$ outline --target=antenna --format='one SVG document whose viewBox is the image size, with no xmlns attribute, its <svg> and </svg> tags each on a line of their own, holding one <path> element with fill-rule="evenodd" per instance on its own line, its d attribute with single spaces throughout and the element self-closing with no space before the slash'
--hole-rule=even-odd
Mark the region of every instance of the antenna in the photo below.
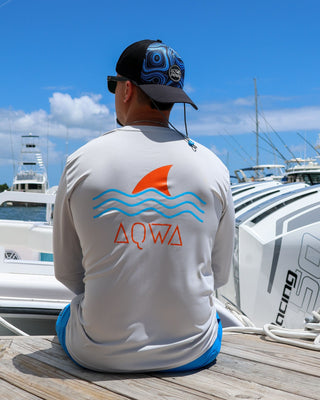
<svg viewBox="0 0 320 400">
<path fill-rule="evenodd" d="M 296 162 L 300 165 L 300 163 L 296 156 L 295 155 L 284 141 L 281 137 L 275 130 L 271 125 L 266 119 L 263 114 L 259 113 L 259 115 L 261 115 L 265 122 L 272 130 L 277 136 L 278 138 L 287 150 L 291 155 Z M 269 137 L 268 140 L 272 143 L 271 139 Z M 284 158 L 283 158 L 284 160 L 286 159 Z"/>
<path fill-rule="evenodd" d="M 318 155 L 320 155 L 320 152 L 316 149 L 319 148 L 320 146 L 314 146 L 305 138 L 298 132 L 297 133 L 310 147 L 317 152 Z"/>
<path fill-rule="evenodd" d="M 69 142 L 69 131 L 67 126 L 66 128 L 66 135 L 65 150 L 65 161 L 66 161 L 68 157 L 68 153 L 69 149 L 68 150 Z"/>
<path fill-rule="evenodd" d="M 255 96 L 255 104 L 256 122 L 256 165 L 259 165 L 259 129 L 258 110 L 258 96 L 257 89 L 256 78 L 254 78 Z"/>
<path fill-rule="evenodd" d="M 226 141 L 229 146 L 231 146 L 234 152 L 237 153 L 240 158 L 243 159 L 243 160 L 246 164 L 248 161 L 240 152 L 238 147 L 236 147 L 231 143 L 227 139 L 225 135 L 219 134 L 219 136 L 222 136 L 225 141 Z M 252 161 L 252 157 L 250 157 Z M 243 151 L 242 148 L 241 150 Z"/>
<path fill-rule="evenodd" d="M 14 154 L 13 145 L 12 133 L 11 118 L 11 112 L 10 113 L 9 122 L 10 136 L 10 140 L 11 152 L 12 160 L 13 172 L 13 176 L 15 176 L 16 172 L 16 166 Z M 10 106 L 10 111 L 11 111 L 11 107 Z"/>
<path fill-rule="evenodd" d="M 268 144 L 269 144 L 270 147 L 276 152 L 277 152 L 280 157 L 285 161 L 286 159 L 283 155 L 272 142 L 270 139 L 270 138 L 267 137 L 267 139 L 262 136 L 259 133 L 259 137 Z"/>
<path fill-rule="evenodd" d="M 47 172 L 48 174 L 49 164 L 49 119 L 47 122 L 47 127 L 46 144 L 46 166 Z"/>
<path fill-rule="evenodd" d="M 250 160 L 254 163 L 254 159 L 251 156 L 236 139 L 235 137 L 230 134 L 229 133 L 225 128 L 225 131 L 229 137 L 231 137 L 235 142 L 237 146 L 237 150 L 238 148 L 242 150 L 244 154 L 248 156 Z M 246 159 L 243 160 L 247 161 Z"/>
</svg>

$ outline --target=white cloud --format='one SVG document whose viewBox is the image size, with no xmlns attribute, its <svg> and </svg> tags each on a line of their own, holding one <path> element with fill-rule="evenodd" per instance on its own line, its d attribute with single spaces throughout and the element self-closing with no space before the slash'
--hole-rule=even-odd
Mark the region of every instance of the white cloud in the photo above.
<svg viewBox="0 0 320 400">
<path fill-rule="evenodd" d="M 68 94 L 55 92 L 49 100 L 51 108 L 49 113 L 43 110 L 36 110 L 29 113 L 22 110 L 4 109 L 0 109 L 0 165 L 5 166 L 9 166 L 17 162 L 20 158 L 21 136 L 30 133 L 40 136 L 40 147 L 44 152 L 48 152 L 49 162 L 53 163 L 60 162 L 67 145 L 58 148 L 55 142 L 55 138 L 60 138 L 62 142 L 70 141 L 74 139 L 81 140 L 83 143 L 93 138 L 98 136 L 114 127 L 114 119 L 106 105 L 100 104 L 101 95 L 85 95 L 78 98 L 73 98 Z"/>
<path fill-rule="evenodd" d="M 55 92 L 49 100 L 50 106 L 50 113 L 40 109 L 29 113 L 20 110 L 0 109 L 0 134 L 9 134 L 10 131 L 18 135 L 30 133 L 64 138 L 67 134 L 70 139 L 91 139 L 114 127 L 114 117 L 108 108 L 100 103 L 101 95 L 92 94 L 74 98 L 65 93 Z M 195 113 L 192 109 L 188 114 L 188 124 L 190 128 L 197 136 L 222 134 L 227 132 L 231 134 L 243 134 L 253 132 L 255 128 L 255 111 L 254 106 L 250 106 L 252 102 L 252 97 L 240 98 L 224 103 L 215 103 L 200 105 L 200 110 Z M 271 127 L 277 132 L 307 130 L 320 130 L 320 106 L 296 108 L 268 109 L 259 117 L 261 130 L 270 131 Z M 178 120 L 178 124 L 182 123 L 180 108 L 178 113 L 173 116 Z"/>
<path fill-rule="evenodd" d="M 49 100 L 50 103 L 51 115 L 52 120 L 64 124 L 69 127 L 79 127 L 93 129 L 100 129 L 102 123 L 109 121 L 109 110 L 105 105 L 99 104 L 102 95 L 86 95 L 79 98 L 73 98 L 68 94 L 56 92 Z"/>
<path fill-rule="evenodd" d="M 225 104 L 213 104 L 200 107 L 200 111 L 198 117 L 193 113 L 188 115 L 192 118 L 189 125 L 193 132 L 197 132 L 197 136 L 222 134 L 225 132 L 232 134 L 243 134 L 255 131 L 255 109 L 249 111 L 245 102 L 236 102 Z M 320 130 L 320 106 L 314 106 L 310 107 L 276 109 L 266 111 L 259 116 L 259 123 L 261 130 L 269 132 L 273 129 L 277 132 L 281 132 L 292 131 L 296 132 L 300 130 Z"/>
<path fill-rule="evenodd" d="M 34 111 L 29 114 L 25 114 L 24 112 L 20 111 L 13 114 L 13 123 L 15 131 L 26 133 L 30 131 L 35 133 L 35 131 L 39 132 L 39 126 L 43 127 L 43 125 L 47 123 L 48 118 L 47 114 L 43 109 L 38 111 Z"/>
<path fill-rule="evenodd" d="M 40 136 L 40 145 L 49 158 L 49 163 L 53 166 L 62 165 L 65 160 L 65 155 L 89 140 L 115 127 L 114 117 L 107 106 L 101 104 L 101 95 L 88 94 L 75 98 L 66 93 L 55 92 L 49 99 L 50 108 L 49 112 L 39 109 L 28 113 L 22 110 L 6 109 L 0 109 L 0 165 L 11 171 L 11 164 L 19 159 L 21 142 L 21 136 L 30 132 Z M 229 135 L 238 135 L 252 133 L 255 129 L 255 115 L 254 98 L 250 96 L 246 98 L 239 98 L 221 103 L 199 104 L 199 111 L 195 111 L 190 107 L 187 117 L 190 135 L 198 139 L 202 136 Z M 269 132 L 273 129 L 277 132 L 305 132 L 309 130 L 320 131 L 320 106 L 311 106 L 288 108 L 274 106 L 289 99 L 274 99 L 277 103 L 271 102 L 259 118 L 261 132 Z M 177 105 L 172 116 L 172 123 L 183 132 L 183 109 L 182 105 Z M 212 145 L 211 150 L 225 158 L 228 152 L 225 146 L 221 148 Z"/>
<path fill-rule="evenodd" d="M 86 141 L 98 136 L 114 127 L 114 118 L 108 107 L 100 103 L 101 95 L 92 94 L 74 98 L 69 94 L 56 92 L 49 98 L 50 108 L 50 113 L 40 109 L 26 114 L 23 110 L 0 109 L 0 133 L 1 145 L 0 152 L 1 164 L 11 157 L 11 153 L 7 150 L 13 147 L 15 152 L 20 145 L 20 136 L 30 132 L 44 138 L 58 138 L 71 140 L 76 139 Z M 255 110 L 252 104 L 252 97 L 235 99 L 224 103 L 215 103 L 200 105 L 198 112 L 191 110 L 188 114 L 188 126 L 191 134 L 198 137 L 228 134 L 244 134 L 253 132 L 255 128 Z M 270 132 L 272 128 L 277 132 L 320 130 L 320 106 L 308 106 L 297 108 L 267 109 L 259 118 L 261 132 Z M 172 116 L 178 123 L 172 122 L 178 127 L 183 124 L 182 109 L 177 106 L 178 112 Z"/>
<path fill-rule="evenodd" d="M 254 105 L 255 101 L 253 96 L 249 96 L 251 97 L 241 98 L 235 99 L 233 103 L 236 105 L 241 106 L 248 106 L 252 107 Z"/>
<path fill-rule="evenodd" d="M 274 110 L 265 112 L 265 117 L 267 121 L 271 124 L 276 131 L 290 131 L 309 130 L 320 129 L 320 106 L 314 106 L 312 107 L 305 107 L 290 109 Z"/>
<path fill-rule="evenodd" d="M 68 94 L 56 92 L 49 100 L 50 104 L 50 113 L 40 109 L 27 114 L 24 110 L 0 109 L 0 134 L 12 132 L 15 134 L 26 134 L 31 132 L 42 136 L 46 134 L 56 137 L 64 137 L 67 130 L 69 138 L 91 138 L 97 136 L 113 127 L 114 123 L 114 119 L 109 110 L 105 105 L 98 103 L 101 99 L 101 95 L 85 95 L 78 98 L 73 98 Z"/>
</svg>

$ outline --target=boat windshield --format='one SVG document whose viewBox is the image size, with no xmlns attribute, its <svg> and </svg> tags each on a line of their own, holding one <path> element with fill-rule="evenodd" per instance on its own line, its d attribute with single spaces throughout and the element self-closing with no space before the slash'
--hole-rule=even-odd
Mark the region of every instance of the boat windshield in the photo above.
<svg viewBox="0 0 320 400">
<path fill-rule="evenodd" d="M 303 172 L 287 174 L 288 183 L 299 182 L 304 182 L 310 185 L 320 184 L 320 171 L 316 173 L 314 172 Z"/>
</svg>

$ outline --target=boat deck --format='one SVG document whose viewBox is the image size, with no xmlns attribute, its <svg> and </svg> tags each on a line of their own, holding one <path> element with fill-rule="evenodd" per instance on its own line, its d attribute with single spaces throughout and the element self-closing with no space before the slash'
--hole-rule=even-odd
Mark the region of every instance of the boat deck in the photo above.
<svg viewBox="0 0 320 400">
<path fill-rule="evenodd" d="M 71 399 L 83 400 L 106 399 L 166 400 L 217 399 L 270 399 L 275 400 L 320 399 L 320 352 L 281 344 L 256 336 L 245 334 L 235 334 L 225 333 L 223 339 L 222 350 L 215 365 L 194 373 L 183 373 L 113 374 L 93 372 L 79 367 L 67 358 L 54 336 L 0 337 L 0 398 L 8 400 Z"/>
</svg>

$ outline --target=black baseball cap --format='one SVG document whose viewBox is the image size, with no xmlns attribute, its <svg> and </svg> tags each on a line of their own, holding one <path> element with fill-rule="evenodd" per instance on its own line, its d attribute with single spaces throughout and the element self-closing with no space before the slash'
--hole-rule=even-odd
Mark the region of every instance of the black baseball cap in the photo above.
<svg viewBox="0 0 320 400">
<path fill-rule="evenodd" d="M 125 49 L 118 60 L 116 67 L 116 72 L 123 77 L 131 81 L 143 91 L 148 96 L 156 102 L 165 103 L 186 103 L 191 104 L 195 109 L 199 109 L 183 90 L 185 68 L 182 60 L 176 51 L 166 45 L 160 40 L 142 40 L 132 44 Z M 112 76 L 107 79 L 112 81 Z"/>
</svg>

